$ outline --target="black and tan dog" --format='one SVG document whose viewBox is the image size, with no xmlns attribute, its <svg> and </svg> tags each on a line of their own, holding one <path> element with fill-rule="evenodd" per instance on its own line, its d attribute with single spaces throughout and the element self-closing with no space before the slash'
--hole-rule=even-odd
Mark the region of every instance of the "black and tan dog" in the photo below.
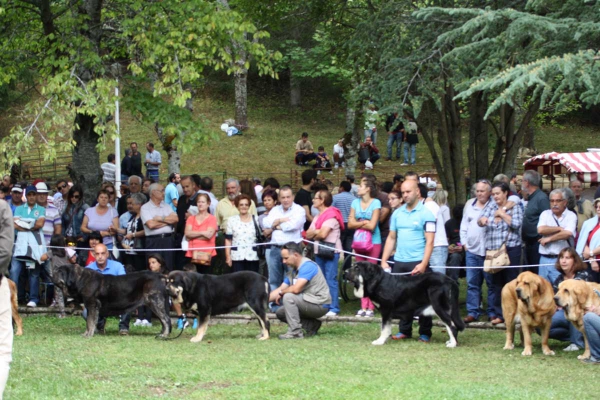
<svg viewBox="0 0 600 400">
<path fill-rule="evenodd" d="M 542 339 L 542 350 L 545 355 L 552 355 L 556 354 L 548 347 L 548 342 L 552 318 L 556 310 L 553 298 L 553 289 L 551 284 L 545 279 L 534 273 L 527 271 L 522 273 L 515 279 L 504 286 L 501 293 L 502 309 L 506 327 L 506 339 L 504 350 L 514 350 L 514 336 L 516 323 L 520 321 L 521 325 L 521 340 L 524 346 L 522 356 L 528 356 L 532 354 L 532 342 L 531 333 L 536 328 L 540 328 Z"/>
<path fill-rule="evenodd" d="M 578 359 L 589 359 L 591 355 L 587 334 L 585 330 L 583 319 L 587 308 L 592 306 L 596 307 L 600 307 L 600 296 L 595 292 L 600 292 L 600 284 L 571 279 L 567 279 L 560 283 L 559 287 L 554 299 L 557 305 L 563 308 L 566 319 L 570 321 L 584 336 L 585 349 L 583 354 L 578 356 Z"/>
<path fill-rule="evenodd" d="M 393 275 L 385 272 L 380 266 L 366 262 L 360 262 L 355 264 L 345 272 L 345 278 L 355 284 L 354 293 L 356 297 L 369 297 L 380 310 L 382 317 L 381 337 L 371 343 L 375 345 L 384 345 L 391 334 L 391 318 L 411 319 L 413 315 L 430 316 L 437 315 L 445 325 L 450 339 L 445 346 L 452 348 L 458 345 L 457 339 L 458 331 L 464 330 L 464 323 L 460 316 L 458 298 L 459 291 L 458 286 L 452 279 L 442 274 L 431 272 L 414 276 Z"/>
<path fill-rule="evenodd" d="M 161 322 L 163 331 L 156 337 L 166 338 L 170 331 L 171 322 L 165 304 L 166 290 L 163 276 L 149 271 L 138 272 L 119 276 L 104 275 L 95 271 L 75 265 L 58 267 L 54 273 L 52 279 L 56 286 L 62 289 L 65 295 L 71 297 L 79 299 L 83 302 L 87 310 L 87 328 L 83 336 L 92 337 L 95 331 L 98 316 L 117 316 L 134 310 L 143 305 L 148 306 Z"/>
<path fill-rule="evenodd" d="M 266 311 L 269 295 L 269 285 L 266 279 L 257 273 L 249 271 L 237 272 L 220 276 L 206 275 L 193 272 L 171 271 L 167 278 L 167 290 L 174 302 L 182 304 L 184 309 L 197 313 L 199 325 L 196 336 L 192 338 L 190 342 L 200 342 L 204 337 L 211 316 L 230 313 L 241 309 L 246 305 L 258 319 L 262 332 L 256 337 L 260 340 L 270 339 L 270 324 L 266 317 Z"/>
</svg>

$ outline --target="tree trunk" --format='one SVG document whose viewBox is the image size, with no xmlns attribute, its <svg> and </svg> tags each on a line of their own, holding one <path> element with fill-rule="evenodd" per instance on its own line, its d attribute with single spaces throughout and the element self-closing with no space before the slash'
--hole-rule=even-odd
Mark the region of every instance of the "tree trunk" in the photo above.
<svg viewBox="0 0 600 400">
<path fill-rule="evenodd" d="M 346 126 L 344 139 L 346 171 L 347 174 L 354 174 L 356 170 L 358 149 L 359 148 L 361 139 L 363 114 L 361 105 L 359 103 L 355 104 L 348 104 L 346 112 Z"/>
<path fill-rule="evenodd" d="M 477 92 L 471 96 L 469 106 L 470 123 L 469 128 L 469 146 L 467 150 L 470 173 L 473 182 L 477 179 L 488 178 L 489 158 L 489 149 L 487 123 L 484 118 L 487 107 L 487 103 L 484 99 L 483 92 Z"/>
<path fill-rule="evenodd" d="M 94 130 L 95 125 L 93 116 L 82 114 L 77 114 L 75 121 L 77 128 L 73 132 L 73 138 L 75 146 L 72 152 L 72 164 L 69 172 L 70 176 L 74 183 L 82 186 L 84 197 L 84 201 L 89 204 L 92 204 L 96 198 L 96 194 L 101 185 L 103 173 L 100 164 L 99 155 L 96 146 L 98 142 L 98 135 Z"/>
<path fill-rule="evenodd" d="M 526 130 L 524 136 L 523 143 L 523 147 L 527 148 L 533 151 L 534 152 L 536 151 L 535 144 L 535 127 L 531 124 Z"/>
<path fill-rule="evenodd" d="M 235 114 L 235 123 L 237 128 L 241 130 L 248 128 L 247 103 L 247 79 L 248 71 L 243 66 L 247 60 L 243 59 L 238 62 L 242 66 L 240 71 L 235 72 L 235 101 L 236 105 Z"/>
<path fill-rule="evenodd" d="M 295 108 L 300 107 L 301 103 L 301 91 L 300 80 L 294 77 L 292 68 L 290 68 L 290 105 Z"/>
<path fill-rule="evenodd" d="M 516 160 L 520 146 L 532 120 L 539 110 L 540 103 L 539 99 L 532 102 L 526 112 L 523 116 L 518 127 L 511 140 L 507 145 L 503 168 L 503 172 L 509 176 L 516 171 Z"/>
</svg>

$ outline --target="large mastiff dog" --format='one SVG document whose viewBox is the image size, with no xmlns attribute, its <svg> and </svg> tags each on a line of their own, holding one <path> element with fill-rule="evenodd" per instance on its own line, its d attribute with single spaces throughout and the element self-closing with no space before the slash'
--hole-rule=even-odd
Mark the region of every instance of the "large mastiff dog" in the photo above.
<svg viewBox="0 0 600 400">
<path fill-rule="evenodd" d="M 450 340 L 446 342 L 446 346 L 452 348 L 458 345 L 457 339 L 458 331 L 464 330 L 464 323 L 460 316 L 458 299 L 459 289 L 457 284 L 450 278 L 442 274 L 432 272 L 414 276 L 393 275 L 384 272 L 380 266 L 366 262 L 360 262 L 355 264 L 345 272 L 345 278 L 355 284 L 354 293 L 356 297 L 369 297 L 380 310 L 382 317 L 382 325 L 381 336 L 371 344 L 375 345 L 384 345 L 391 334 L 391 318 L 411 319 L 413 315 L 432 316 L 437 315 L 442 321 L 446 327 Z"/>
<path fill-rule="evenodd" d="M 600 284 L 592 283 L 579 280 L 570 279 L 564 281 L 559 285 L 558 290 L 554 298 L 557 305 L 563 308 L 566 319 L 570 321 L 584 336 L 585 349 L 583 354 L 578 356 L 578 359 L 589 359 L 591 355 L 587 335 L 584 328 L 583 318 L 587 307 L 593 306 L 600 307 L 600 297 L 596 292 L 600 292 Z"/>
<path fill-rule="evenodd" d="M 259 321 L 261 332 L 258 336 L 259 341 L 269 339 L 270 331 L 270 324 L 266 317 L 266 310 L 269 294 L 269 285 L 266 279 L 257 273 L 249 271 L 238 272 L 219 276 L 207 275 L 191 272 L 171 271 L 167 279 L 167 290 L 174 302 L 182 304 L 184 308 L 197 314 L 199 321 L 198 330 L 196 336 L 192 338 L 190 342 L 200 342 L 205 334 L 211 316 L 230 313 L 246 306 L 252 311 Z"/>
<path fill-rule="evenodd" d="M 553 299 L 553 289 L 551 284 L 545 279 L 529 271 L 522 273 L 514 280 L 506 284 L 501 292 L 502 308 L 506 326 L 506 341 L 504 350 L 514 350 L 514 336 L 516 322 L 521 321 L 521 340 L 524 346 L 522 356 L 528 356 L 532 354 L 532 341 L 531 334 L 534 328 L 540 328 L 542 337 L 542 350 L 545 355 L 554 355 L 555 353 L 549 348 L 548 343 L 552 317 L 556 311 L 556 306 Z"/>
<path fill-rule="evenodd" d="M 62 289 L 65 295 L 79 300 L 84 303 L 87 310 L 87 328 L 83 336 L 92 337 L 95 331 L 98 316 L 117 316 L 134 310 L 143 305 L 148 306 L 159 319 L 162 325 L 162 331 L 157 337 L 166 338 L 170 331 L 170 319 L 165 304 L 166 290 L 163 276 L 149 271 L 138 272 L 119 276 L 104 275 L 98 272 L 75 265 L 76 266 L 62 266 L 57 269 L 52 278 L 56 286 Z"/>
</svg>

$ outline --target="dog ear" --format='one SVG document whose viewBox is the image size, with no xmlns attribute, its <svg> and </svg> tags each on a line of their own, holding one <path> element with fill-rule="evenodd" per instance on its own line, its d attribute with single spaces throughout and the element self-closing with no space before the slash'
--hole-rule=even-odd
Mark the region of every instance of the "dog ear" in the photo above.
<svg viewBox="0 0 600 400">
<path fill-rule="evenodd" d="M 379 283 L 379 273 L 382 271 L 380 266 L 373 264 L 369 263 L 365 263 L 364 268 L 365 273 L 364 273 L 363 277 L 367 283 L 366 288 L 369 293 L 373 293 L 375 289 Z"/>
<path fill-rule="evenodd" d="M 574 295 L 576 296 L 577 301 L 581 307 L 582 308 L 584 308 L 587 301 L 589 297 L 589 287 L 584 283 L 586 282 L 581 282 L 585 284 L 581 285 L 578 285 L 573 288 Z"/>
<path fill-rule="evenodd" d="M 190 290 L 190 289 L 193 285 L 193 281 L 191 277 L 188 272 L 184 272 L 183 275 L 183 279 L 182 279 L 184 286 L 186 290 Z"/>
<path fill-rule="evenodd" d="M 540 309 L 547 309 L 551 308 L 554 303 L 553 290 L 552 286 L 549 281 L 543 278 L 538 278 L 537 285 L 537 290 L 539 294 L 538 305 Z"/>
</svg>

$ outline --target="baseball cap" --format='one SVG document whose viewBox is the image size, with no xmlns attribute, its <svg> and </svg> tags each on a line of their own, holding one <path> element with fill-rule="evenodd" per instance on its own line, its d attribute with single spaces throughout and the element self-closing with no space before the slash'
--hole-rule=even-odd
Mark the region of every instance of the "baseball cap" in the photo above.
<svg viewBox="0 0 600 400">
<path fill-rule="evenodd" d="M 23 191 L 23 189 L 21 185 L 19 184 L 15 184 L 11 190 L 11 191 L 16 192 L 22 193 Z"/>
<path fill-rule="evenodd" d="M 427 188 L 430 189 L 436 189 L 437 185 L 435 181 L 429 181 L 427 184 Z"/>
<path fill-rule="evenodd" d="M 39 193 L 49 193 L 47 185 L 43 182 L 38 182 L 35 187 L 38 194 Z"/>
<path fill-rule="evenodd" d="M 28 185 L 26 189 L 26 193 L 33 192 L 37 193 L 37 189 L 36 187 L 32 185 Z"/>
</svg>

